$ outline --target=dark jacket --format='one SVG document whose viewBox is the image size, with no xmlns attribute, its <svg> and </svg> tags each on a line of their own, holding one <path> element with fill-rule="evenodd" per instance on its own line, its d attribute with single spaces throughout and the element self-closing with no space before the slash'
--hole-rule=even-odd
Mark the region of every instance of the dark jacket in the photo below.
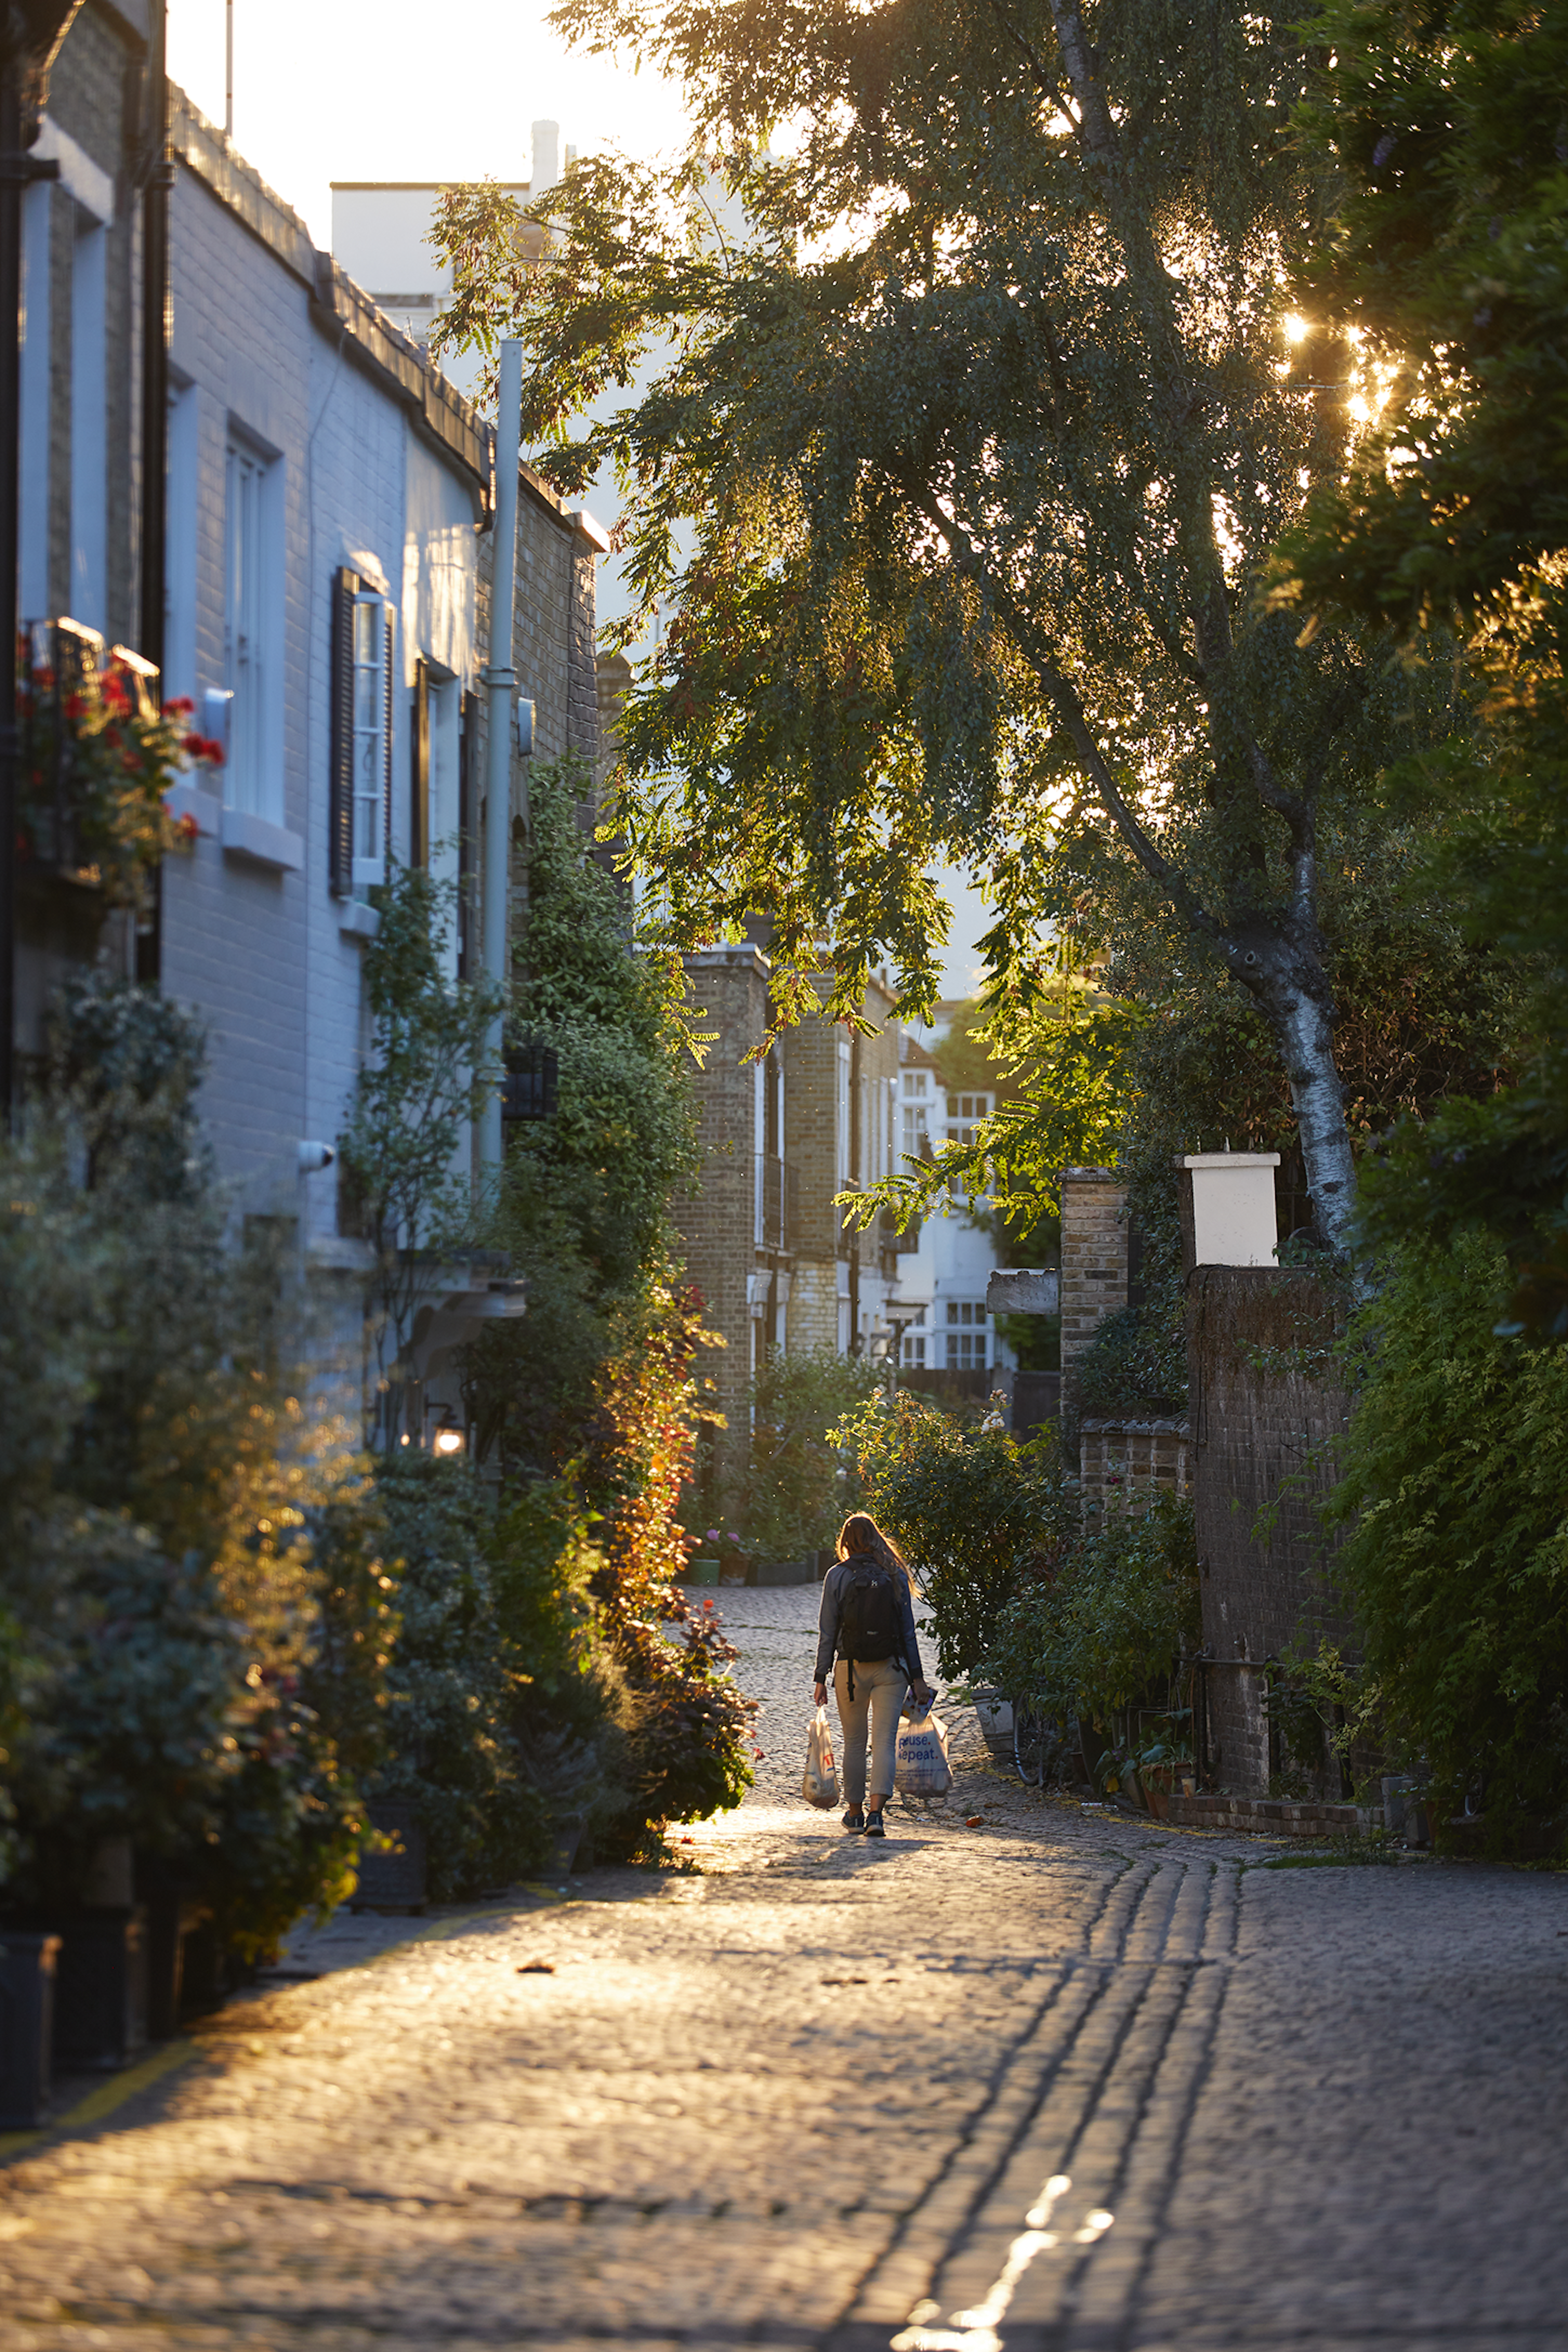
<svg viewBox="0 0 1568 2352">
<path fill-rule="evenodd" d="M 822 1585 L 815 1679 L 824 1683 L 831 1681 L 837 1647 L 842 1591 L 854 1562 L 840 1559 L 829 1570 Z M 902 1639 L 896 1655 L 912 1683 L 924 1683 L 915 1632 L 912 1596 L 907 1577 L 894 1565 L 891 1570 L 898 1605 Z"/>
</svg>

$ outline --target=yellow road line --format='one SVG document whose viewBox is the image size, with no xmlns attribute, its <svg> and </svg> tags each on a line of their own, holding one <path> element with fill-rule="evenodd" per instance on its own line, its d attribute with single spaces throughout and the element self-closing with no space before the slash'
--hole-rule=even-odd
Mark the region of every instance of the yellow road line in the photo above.
<svg viewBox="0 0 1568 2352">
<path fill-rule="evenodd" d="M 162 2046 L 136 2065 L 120 2072 L 92 2091 L 64 2115 L 35 2128 L 0 2135 L 0 2162 L 40 2146 L 44 2141 L 91 2127 L 110 2116 L 125 2103 L 204 2049 L 223 2045 L 219 2036 L 205 2043 L 183 2036 Z M 378 1963 L 420 1941 L 446 1939 L 478 1922 L 507 1916 L 497 1906 L 488 1907 L 427 1923 L 376 1952 L 322 1972 L 319 1981 Z M 537 1898 L 561 1905 L 580 1899 L 554 1888 L 530 1883 L 524 1891 Z M 280 1991 L 289 1989 L 280 1986 L 267 1990 Z"/>
<path fill-rule="evenodd" d="M 104 2120 L 128 2101 L 196 2054 L 198 2044 L 183 2037 L 162 2045 L 136 2065 L 121 2071 L 87 2095 L 65 2115 L 33 2129 L 0 2135 L 0 2160 L 32 2147 L 48 2137 L 87 2128 Z"/>
</svg>

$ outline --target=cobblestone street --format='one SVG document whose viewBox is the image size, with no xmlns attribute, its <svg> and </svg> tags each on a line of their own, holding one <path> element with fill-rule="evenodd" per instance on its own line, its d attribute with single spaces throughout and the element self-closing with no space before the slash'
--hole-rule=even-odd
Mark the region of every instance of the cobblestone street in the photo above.
<svg viewBox="0 0 1568 2352">
<path fill-rule="evenodd" d="M 691 1873 L 612 1872 L 433 1921 L 338 1919 L 295 1940 L 290 1964 L 315 1980 L 276 1981 L 210 2021 L 190 2055 L 100 2119 L 8 2149 L 0 2189 L 0 2340 L 7 2347 L 260 2346 L 292 2352 L 764 2346 L 780 2352 L 1212 2352 L 1283 2347 L 1480 2352 L 1568 2343 L 1568 2231 L 1563 2224 L 1562 2120 L 1568 2112 L 1568 1886 L 1561 1877 L 1437 1864 L 1281 1868 L 1281 1846 L 1179 1832 L 1040 1797 L 987 1766 L 969 1716 L 952 1710 L 959 1787 L 931 1819 L 898 1811 L 884 1846 L 869 1846 L 799 1801 L 815 1591 L 721 1595 L 762 1713 L 758 1787 L 741 1811 L 690 1832 Z"/>
</svg>

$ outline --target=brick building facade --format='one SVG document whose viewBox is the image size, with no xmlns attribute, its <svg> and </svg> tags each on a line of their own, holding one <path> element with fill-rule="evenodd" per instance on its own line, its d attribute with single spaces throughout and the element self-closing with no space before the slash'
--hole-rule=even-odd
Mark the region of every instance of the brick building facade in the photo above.
<svg viewBox="0 0 1568 2352">
<path fill-rule="evenodd" d="M 789 1184 L 781 1147 L 785 1075 L 779 1052 L 753 1060 L 768 1032 L 769 968 L 765 955 L 748 944 L 692 953 L 685 958 L 688 1000 L 703 1016 L 701 1026 L 717 1033 L 697 1080 L 701 1166 L 698 1191 L 673 1204 L 688 1276 L 701 1296 L 705 1325 L 724 1342 L 706 1356 L 700 1373 L 727 1426 L 711 1438 L 713 1508 L 736 1486 L 743 1471 L 748 1426 L 747 1391 L 767 1347 L 780 1340 L 794 1271 Z"/>
<path fill-rule="evenodd" d="M 145 0 L 86 0 L 68 30 L 52 70 L 49 97 L 35 152 L 56 165 L 57 179 L 31 183 L 22 194 L 22 346 L 19 373 L 18 616 L 26 626 L 68 616 L 109 643 L 141 650 L 140 573 L 142 535 L 138 394 L 141 366 L 141 206 L 152 131 L 146 109 L 148 24 Z M 135 968 L 135 934 L 128 917 L 105 914 L 100 897 L 66 876 L 24 866 L 16 882 L 15 1042 L 24 1066 L 43 1050 L 48 999 L 69 970 L 99 958 L 129 973 Z"/>
<path fill-rule="evenodd" d="M 1061 1355 L 1064 1391 L 1070 1401 L 1072 1364 L 1087 1349 L 1105 1318 L 1128 1304 L 1128 1228 L 1124 1219 L 1125 1188 L 1111 1170 L 1076 1166 L 1064 1171 L 1061 1182 Z"/>
<path fill-rule="evenodd" d="M 784 1036 L 786 1156 L 795 1169 L 800 1201 L 794 1273 L 783 1343 L 793 1352 L 821 1346 L 859 1354 L 885 1323 L 886 1300 L 897 1276 L 894 1239 L 877 1225 L 862 1232 L 849 1225 L 834 1196 L 847 1189 L 873 1182 L 890 1171 L 897 1148 L 897 1091 L 900 1036 L 891 991 L 874 975 L 868 983 L 864 1008 L 877 1033 L 868 1037 L 819 1016 L 808 1017 Z M 819 995 L 825 999 L 829 983 L 818 982 Z"/>
<path fill-rule="evenodd" d="M 869 1038 L 816 1014 L 806 1018 L 757 1059 L 768 1028 L 770 964 L 761 947 L 743 943 L 686 956 L 688 999 L 718 1034 L 697 1077 L 703 1163 L 698 1192 L 674 1207 L 688 1274 L 705 1300 L 707 1322 L 726 1343 L 703 1368 L 728 1428 L 714 1441 L 715 1500 L 737 1489 L 747 1444 L 748 1387 L 769 1348 L 861 1352 L 883 1330 L 897 1263 L 890 1235 L 851 1230 L 834 1195 L 886 1173 L 894 1144 L 899 1041 L 890 990 L 873 980 L 866 1007 L 878 1030 Z"/>
</svg>

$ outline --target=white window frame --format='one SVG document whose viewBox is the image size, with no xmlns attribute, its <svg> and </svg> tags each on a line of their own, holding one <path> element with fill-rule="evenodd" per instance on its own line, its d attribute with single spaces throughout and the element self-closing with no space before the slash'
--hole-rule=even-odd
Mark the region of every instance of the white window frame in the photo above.
<svg viewBox="0 0 1568 2352">
<path fill-rule="evenodd" d="M 356 890 L 385 882 L 392 717 L 389 687 L 389 633 L 395 625 L 390 599 L 374 589 L 361 589 L 353 598 L 353 728 L 352 758 L 353 795 L 351 883 Z"/>
<path fill-rule="evenodd" d="M 104 634 L 108 626 L 107 229 L 95 215 L 78 205 L 72 258 L 70 392 L 70 612 L 84 625 Z"/>
<path fill-rule="evenodd" d="M 835 1088 L 835 1193 L 847 1189 L 850 1176 L 851 1044 L 841 1036 L 836 1042 Z M 845 1340 L 841 1347 L 841 1353 L 847 1345 Z"/>
<path fill-rule="evenodd" d="M 223 771 L 225 805 L 278 825 L 284 823 L 280 737 L 281 625 L 277 532 L 278 462 L 232 428 L 226 445 L 225 539 L 225 680 L 230 693 L 228 755 Z"/>
<path fill-rule="evenodd" d="M 23 261 L 24 340 L 20 363 L 19 565 L 19 618 L 38 621 L 49 615 L 48 559 L 51 415 L 51 338 L 50 251 L 54 197 L 50 182 L 29 184 L 23 193 Z"/>
<path fill-rule="evenodd" d="M 944 1328 L 946 1369 L 989 1369 L 992 1360 L 991 1321 L 983 1299 L 953 1299 L 945 1300 Z"/>
<path fill-rule="evenodd" d="M 199 394 L 193 383 L 171 380 L 167 407 L 167 444 L 164 695 L 195 698 L 198 587 L 198 529 Z"/>
</svg>

